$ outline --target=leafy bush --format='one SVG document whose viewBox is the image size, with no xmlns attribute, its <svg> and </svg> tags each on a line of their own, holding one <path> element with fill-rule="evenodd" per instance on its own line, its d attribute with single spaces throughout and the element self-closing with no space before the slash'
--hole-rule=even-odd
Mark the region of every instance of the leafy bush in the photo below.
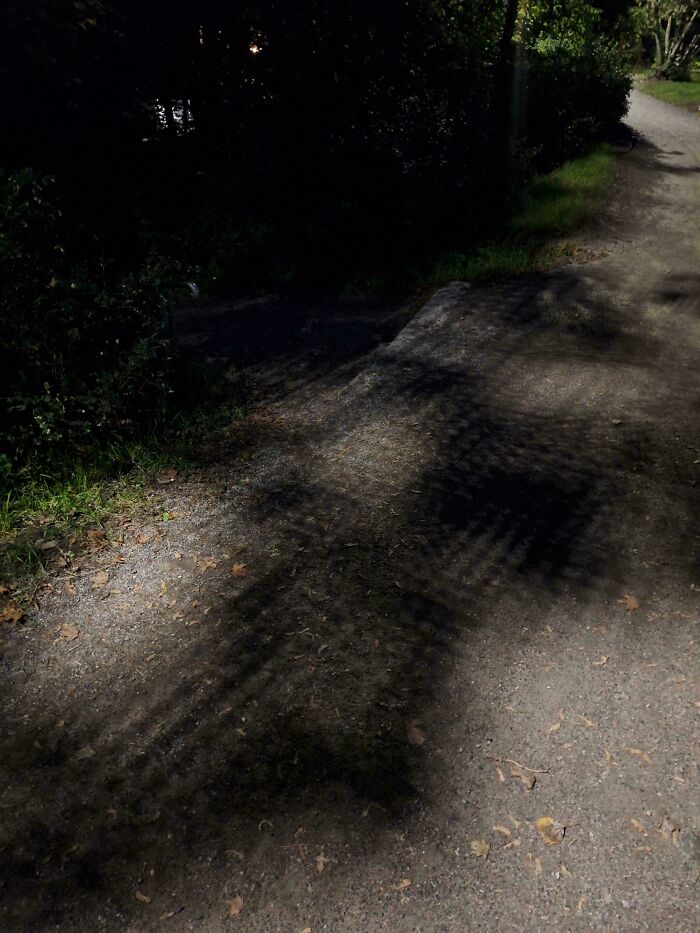
<svg viewBox="0 0 700 933">
<path fill-rule="evenodd" d="M 631 82 L 626 63 L 616 45 L 595 33 L 591 22 L 578 23 L 574 20 L 565 24 L 564 28 L 554 34 L 543 32 L 534 40 L 529 55 L 529 105 L 527 125 L 527 137 L 529 152 L 538 169 L 546 169 L 577 154 L 612 131 L 626 112 Z"/>
<path fill-rule="evenodd" d="M 161 292 L 158 270 L 150 265 L 132 274 L 120 274 L 96 259 L 78 261 L 63 228 L 61 213 L 51 195 L 52 179 L 25 168 L 0 180 L 0 323 L 4 337 L 0 354 L 0 403 L 4 410 L 4 430 L 0 455 L 5 472 L 30 459 L 45 460 L 55 444 L 87 446 L 112 434 L 127 434 L 163 406 L 171 385 L 171 354 L 167 326 L 167 306 Z"/>
</svg>

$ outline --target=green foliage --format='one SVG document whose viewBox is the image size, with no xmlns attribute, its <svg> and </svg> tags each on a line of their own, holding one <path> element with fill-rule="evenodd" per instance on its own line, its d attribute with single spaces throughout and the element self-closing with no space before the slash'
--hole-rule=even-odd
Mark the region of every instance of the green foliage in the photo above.
<svg viewBox="0 0 700 933">
<path fill-rule="evenodd" d="M 535 178 L 528 186 L 519 205 L 498 239 L 470 253 L 453 252 L 440 258 L 423 281 L 424 285 L 435 286 L 457 279 L 478 282 L 540 270 L 566 257 L 571 251 L 569 244 L 552 241 L 570 233 L 586 221 L 596 210 L 612 177 L 615 157 L 607 146 L 601 146 L 587 155 L 568 162 L 548 174 Z"/>
<path fill-rule="evenodd" d="M 530 8 L 526 29 L 528 37 L 529 97 L 526 144 L 530 158 L 539 169 L 547 169 L 566 159 L 571 159 L 583 149 L 610 133 L 627 111 L 627 99 L 631 86 L 628 64 L 617 45 L 599 32 L 600 13 L 581 0 L 568 0 L 551 6 Z"/>
<path fill-rule="evenodd" d="M 687 81 L 655 80 L 643 80 L 638 82 L 636 86 L 639 90 L 666 102 L 697 112 L 700 107 L 700 74 L 690 74 Z"/>
<path fill-rule="evenodd" d="M 696 0 L 637 0 L 636 21 L 638 32 L 647 53 L 647 58 L 653 61 L 653 72 L 655 77 L 675 81 L 688 81 L 694 59 L 700 51 L 700 8 Z"/>
<path fill-rule="evenodd" d="M 62 224 L 61 213 L 51 196 L 51 180 L 27 169 L 7 175 L 0 183 L 0 273 L 4 286 L 0 294 L 0 325 L 4 336 L 0 358 L 0 394 L 5 426 L 0 453 L 0 468 L 6 473 L 31 458 L 42 460 L 56 447 L 90 446 L 115 433 L 126 434 L 153 418 L 162 409 L 171 390 L 171 352 L 167 330 L 167 310 L 156 272 L 147 266 L 135 273 L 119 274 L 109 270 L 104 262 L 75 261 L 71 255 L 73 245 Z"/>
</svg>

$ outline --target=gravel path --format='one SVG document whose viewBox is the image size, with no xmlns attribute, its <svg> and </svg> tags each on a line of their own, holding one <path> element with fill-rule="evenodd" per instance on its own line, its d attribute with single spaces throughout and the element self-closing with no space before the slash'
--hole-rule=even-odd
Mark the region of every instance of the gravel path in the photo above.
<svg viewBox="0 0 700 933">
<path fill-rule="evenodd" d="M 54 581 L 30 624 L 2 631 L 3 730 L 0 742 L 0 928 L 7 930 L 461 931 L 466 930 L 697 930 L 700 887 L 700 811 L 698 800 L 700 464 L 700 119 L 635 92 L 628 120 L 642 139 L 621 161 L 613 203 L 582 245 L 603 258 L 490 288 L 444 288 L 421 310 L 348 305 L 324 316 L 323 308 L 216 307 L 180 323 L 183 341 L 229 359 L 260 404 L 256 417 L 230 441 L 235 454 L 216 467 L 163 488 L 162 506 L 175 514 L 171 522 L 126 527 L 97 554 L 94 572 Z"/>
</svg>

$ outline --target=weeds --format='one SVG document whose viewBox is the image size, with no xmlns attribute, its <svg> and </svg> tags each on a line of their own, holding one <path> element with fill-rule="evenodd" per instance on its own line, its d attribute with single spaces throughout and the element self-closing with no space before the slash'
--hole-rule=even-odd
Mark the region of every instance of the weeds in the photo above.
<svg viewBox="0 0 700 933">
<path fill-rule="evenodd" d="M 544 176 L 535 179 L 528 187 L 518 207 L 498 239 L 467 254 L 454 252 L 438 259 L 421 284 L 435 287 L 456 279 L 478 282 L 540 270 L 574 251 L 565 244 L 552 242 L 580 227 L 600 206 L 614 171 L 614 156 L 610 146 L 601 146 L 585 156 L 570 161 Z"/>
<path fill-rule="evenodd" d="M 6 579 L 15 580 L 36 572 L 43 566 L 42 545 L 53 539 L 66 537 L 79 544 L 87 530 L 99 527 L 112 516 L 132 513 L 143 507 L 149 499 L 149 489 L 158 473 L 169 466 L 182 472 L 200 465 L 204 461 L 203 448 L 224 431 L 226 427 L 244 417 L 243 408 L 228 401 L 209 407 L 202 406 L 187 413 L 179 411 L 166 422 L 154 425 L 149 433 L 138 440 L 114 440 L 104 448 L 89 448 L 83 451 L 80 459 L 56 459 L 41 472 L 32 469 L 31 462 L 11 478 L 12 488 L 6 489 L 0 502 L 0 573 Z"/>
</svg>

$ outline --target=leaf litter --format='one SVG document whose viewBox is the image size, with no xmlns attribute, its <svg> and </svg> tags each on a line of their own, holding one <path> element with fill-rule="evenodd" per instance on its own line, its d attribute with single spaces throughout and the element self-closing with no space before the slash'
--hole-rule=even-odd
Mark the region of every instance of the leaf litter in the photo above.
<svg viewBox="0 0 700 933">
<path fill-rule="evenodd" d="M 542 841 L 547 845 L 559 845 L 563 840 L 565 835 L 566 829 L 564 825 L 559 823 L 549 816 L 544 816 L 535 820 L 534 826 Z"/>
<path fill-rule="evenodd" d="M 489 842 L 484 839 L 477 839 L 470 842 L 470 849 L 473 856 L 477 858 L 486 859 L 490 852 L 491 847 Z"/>
</svg>

